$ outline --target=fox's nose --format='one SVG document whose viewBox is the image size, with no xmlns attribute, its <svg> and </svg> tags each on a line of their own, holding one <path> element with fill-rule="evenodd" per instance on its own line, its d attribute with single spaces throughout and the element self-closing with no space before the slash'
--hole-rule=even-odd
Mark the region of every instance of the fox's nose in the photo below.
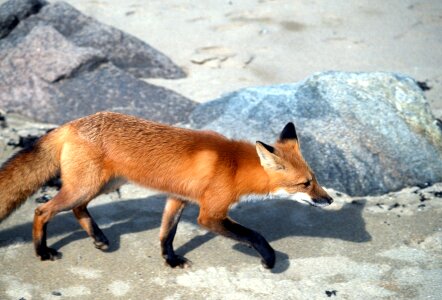
<svg viewBox="0 0 442 300">
<path fill-rule="evenodd" d="M 324 197 L 317 199 L 315 199 L 314 202 L 315 204 L 313 205 L 321 207 L 330 205 L 333 201 L 333 199 L 329 196 L 325 197 Z"/>
</svg>

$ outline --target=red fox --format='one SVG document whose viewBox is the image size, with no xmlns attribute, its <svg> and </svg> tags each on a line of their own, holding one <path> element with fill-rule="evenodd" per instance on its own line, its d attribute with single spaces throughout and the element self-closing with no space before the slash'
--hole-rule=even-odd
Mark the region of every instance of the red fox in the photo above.
<svg viewBox="0 0 442 300">
<path fill-rule="evenodd" d="M 243 141 L 231 140 L 215 132 L 190 130 L 157 123 L 118 113 L 102 112 L 75 120 L 51 131 L 40 138 L 32 148 L 19 151 L 0 168 L 0 222 L 10 214 L 42 185 L 57 174 L 61 174 L 62 186 L 56 197 L 35 209 L 33 228 L 33 241 L 36 253 L 42 260 L 54 260 L 61 256 L 55 249 L 47 247 L 46 228 L 49 220 L 59 212 L 72 209 L 81 226 L 94 241 L 96 248 L 106 251 L 109 241 L 94 221 L 86 208 L 89 202 L 116 182 L 129 181 L 167 193 L 169 197 L 166 203 L 160 229 L 161 254 L 170 267 L 186 267 L 189 260 L 174 253 L 173 241 L 181 214 L 187 203 L 196 202 L 200 208 L 198 223 L 207 229 L 216 233 L 250 245 L 259 253 L 266 268 L 273 268 L 275 261 L 275 252 L 262 235 L 235 222 L 228 217 L 228 209 L 245 195 L 274 195 L 306 202 L 315 206 L 325 206 L 331 204 L 333 200 L 318 183 L 313 172 L 302 157 L 294 124 L 287 123 L 273 147 L 257 140 L 256 145 Z"/>
</svg>

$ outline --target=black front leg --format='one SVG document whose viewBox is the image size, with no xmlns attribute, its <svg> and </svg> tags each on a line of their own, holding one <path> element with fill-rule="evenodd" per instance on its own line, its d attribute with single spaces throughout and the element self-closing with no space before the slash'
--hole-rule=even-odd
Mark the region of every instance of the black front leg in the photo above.
<svg viewBox="0 0 442 300">
<path fill-rule="evenodd" d="M 178 267 L 182 268 L 186 267 L 190 265 L 190 263 L 185 257 L 177 255 L 174 250 L 173 245 L 173 240 L 176 233 L 177 227 L 177 223 L 176 223 L 164 240 L 161 240 L 161 247 L 162 255 L 165 260 L 165 261 L 169 266 L 173 268 Z"/>
<path fill-rule="evenodd" d="M 210 230 L 222 235 L 247 244 L 251 246 L 258 252 L 262 259 L 262 263 L 264 267 L 270 269 L 274 267 L 275 261 L 275 251 L 269 244 L 263 236 L 257 232 L 247 228 L 235 222 L 229 218 L 225 218 L 221 220 L 205 220 L 201 218 L 199 220 L 201 225 L 202 225 Z"/>
<path fill-rule="evenodd" d="M 178 267 L 182 268 L 190 266 L 190 261 L 183 257 L 175 254 L 173 246 L 173 241 L 177 230 L 177 226 L 186 203 L 182 200 L 173 198 L 168 198 L 164 211 L 160 233 L 161 251 L 162 256 L 165 260 L 166 264 L 173 268 Z"/>
</svg>

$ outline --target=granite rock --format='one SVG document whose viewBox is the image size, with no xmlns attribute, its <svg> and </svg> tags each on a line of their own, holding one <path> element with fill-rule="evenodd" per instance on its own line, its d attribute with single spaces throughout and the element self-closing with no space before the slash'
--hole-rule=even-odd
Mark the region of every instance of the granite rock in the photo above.
<svg viewBox="0 0 442 300">
<path fill-rule="evenodd" d="M 41 121 L 58 124 L 102 110 L 122 112 L 166 123 L 173 123 L 186 122 L 188 114 L 192 111 L 196 104 L 192 101 L 172 91 L 149 84 L 120 69 L 107 59 L 104 53 L 92 47 L 80 47 L 71 42 L 51 26 L 37 25 L 0 61 L 0 107 L 9 112 L 14 112 Z"/>
<path fill-rule="evenodd" d="M 398 190 L 406 186 L 442 181 L 442 133 L 421 90 L 414 80 L 406 76 L 388 73 L 360 73 L 326 72 L 316 74 L 299 83 L 243 89 L 197 107 L 190 117 L 192 127 L 215 130 L 232 138 L 246 139 L 251 141 L 262 140 L 269 143 L 273 142 L 286 122 L 292 121 L 296 124 L 303 154 L 323 185 L 353 195 L 363 195 L 378 194 Z"/>
<path fill-rule="evenodd" d="M 0 39 L 6 37 L 17 25 L 21 21 L 29 16 L 38 12 L 48 2 L 39 0 L 12 0 L 14 1 L 9 1 L 0 6 Z"/>
<path fill-rule="evenodd" d="M 4 37 L 0 43 L 0 60 L 4 57 L 9 50 L 19 44 L 33 28 L 39 25 L 45 25 L 53 27 L 71 42 L 80 47 L 89 47 L 101 51 L 113 64 L 137 77 L 165 78 L 172 79 L 185 77 L 184 71 L 177 66 L 166 56 L 139 39 L 110 26 L 100 23 L 92 18 L 84 15 L 73 7 L 64 2 L 57 2 L 52 4 L 39 0 L 11 0 L 0 6 L 0 37 Z"/>
</svg>

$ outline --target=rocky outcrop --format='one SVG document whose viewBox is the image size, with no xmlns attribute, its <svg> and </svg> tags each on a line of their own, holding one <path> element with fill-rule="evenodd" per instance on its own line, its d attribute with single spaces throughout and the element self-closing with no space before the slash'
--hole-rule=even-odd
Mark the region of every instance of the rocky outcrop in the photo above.
<svg viewBox="0 0 442 300">
<path fill-rule="evenodd" d="M 79 47 L 90 47 L 99 51 L 117 67 L 128 72 L 137 77 L 146 77 L 153 78 L 158 77 L 172 79 L 185 77 L 185 73 L 166 56 L 139 39 L 110 26 L 100 23 L 92 18 L 84 15 L 68 4 L 63 2 L 58 2 L 48 5 L 46 1 L 34 0 L 11 0 L 0 7 L 0 39 L 3 35 L 0 45 L 0 60 L 6 50 L 17 46 L 31 31 L 34 27 L 43 25 L 50 26 L 59 32 L 69 41 Z"/>
<path fill-rule="evenodd" d="M 33 14 L 37 13 L 48 2 L 37 0 L 17 0 L 13 1 L 8 1 L 0 6 L 0 39 L 1 39 L 8 35 L 19 23 L 21 21 Z"/>
<path fill-rule="evenodd" d="M 292 121 L 296 124 L 304 156 L 315 172 L 320 182 L 326 186 L 353 195 L 379 194 L 399 189 L 405 186 L 423 184 L 442 180 L 442 133 L 431 113 L 429 106 L 422 92 L 414 80 L 408 77 L 390 73 L 352 73 L 328 72 L 314 75 L 299 83 L 246 89 L 235 92 L 213 101 L 199 106 L 190 116 L 192 127 L 214 130 L 233 138 L 273 142 L 286 122 Z"/>
<path fill-rule="evenodd" d="M 5 30 L 1 33 L 5 36 L 0 41 L 0 108 L 8 112 L 15 112 L 40 121 L 58 124 L 102 110 L 121 112 L 167 123 L 182 123 L 187 121 L 188 114 L 194 109 L 196 103 L 172 91 L 146 83 L 134 76 L 176 78 L 183 76 L 183 72 L 166 57 L 138 39 L 113 28 L 99 23 L 83 15 L 66 3 L 48 4 L 34 0 L 16 2 L 17 7 L 8 2 L 1 7 L 0 24 L 8 24 L 9 31 Z M 11 18 L 5 17 L 9 10 Z"/>
</svg>

